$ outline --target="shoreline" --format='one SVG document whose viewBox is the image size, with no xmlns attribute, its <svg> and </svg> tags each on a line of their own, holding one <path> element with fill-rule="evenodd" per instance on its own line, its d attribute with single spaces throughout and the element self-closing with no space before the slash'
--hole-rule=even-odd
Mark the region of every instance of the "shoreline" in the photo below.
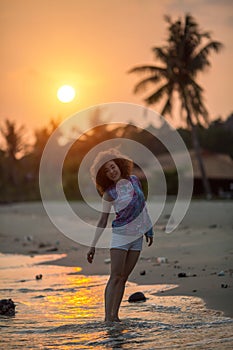
<svg viewBox="0 0 233 350">
<path fill-rule="evenodd" d="M 209 272 L 213 270 L 206 267 L 204 272 L 200 267 L 181 268 L 173 262 L 160 264 L 156 263 L 156 259 L 144 256 L 142 251 L 138 262 L 128 281 L 138 284 L 138 291 L 140 291 L 140 286 L 149 285 L 174 285 L 174 288 L 170 289 L 164 289 L 163 291 L 156 293 L 156 296 L 188 296 L 201 298 L 205 303 L 207 309 L 211 309 L 224 316 L 233 318 L 232 293 L 233 295 L 233 279 L 227 272 L 225 276 L 218 276 L 218 274 L 214 272 Z M 84 261 L 80 274 L 88 275 L 109 275 L 110 265 L 103 262 L 107 255 L 108 257 L 108 252 L 103 252 L 97 250 L 96 255 L 96 266 L 93 268 L 92 264 L 88 265 Z M 44 265 L 75 266 L 75 255 L 73 252 L 61 259 L 43 263 Z M 187 277 L 181 278 L 178 277 L 178 272 L 186 271 Z M 221 285 L 228 285 L 228 288 L 221 288 Z M 145 271 L 145 275 L 140 274 Z"/>
<path fill-rule="evenodd" d="M 145 242 L 138 262 L 128 281 L 137 283 L 140 292 L 140 285 L 154 285 L 158 284 L 179 286 L 178 287 L 155 294 L 163 296 L 180 295 L 197 297 L 203 299 L 208 309 L 216 310 L 228 317 L 233 318 L 233 307 L 232 303 L 233 289 L 233 224 L 232 220 L 233 202 L 217 201 L 219 202 L 193 201 L 183 221 L 177 229 L 169 234 L 164 233 L 165 216 L 169 213 L 170 207 L 165 208 L 165 213 L 156 225 L 154 242 L 153 246 L 148 248 Z M 49 254 L 67 254 L 64 258 L 43 263 L 53 265 L 82 267 L 80 274 L 89 275 L 109 275 L 110 265 L 104 261 L 109 258 L 109 249 L 96 248 L 96 255 L 93 263 L 89 264 L 86 260 L 87 247 L 70 240 L 56 229 L 47 216 L 40 202 L 32 204 L 26 203 L 0 206 L 0 220 L 1 224 L 0 235 L 0 249 L 1 253 L 32 255 Z M 165 257 L 167 262 L 158 264 L 157 257 Z M 179 278 L 178 273 L 185 273 L 187 277 Z"/>
</svg>

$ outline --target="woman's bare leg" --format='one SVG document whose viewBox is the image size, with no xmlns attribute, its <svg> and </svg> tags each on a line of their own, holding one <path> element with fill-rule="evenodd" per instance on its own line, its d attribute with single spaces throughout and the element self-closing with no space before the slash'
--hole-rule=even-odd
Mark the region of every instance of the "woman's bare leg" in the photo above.
<svg viewBox="0 0 233 350">
<path fill-rule="evenodd" d="M 114 300 L 116 299 L 116 295 L 118 292 L 119 287 L 122 283 L 123 278 L 124 274 L 125 263 L 127 255 L 128 252 L 124 250 L 118 249 L 112 249 L 110 250 L 111 260 L 111 274 L 105 290 L 105 321 L 113 321 L 113 310 Z"/>
<path fill-rule="evenodd" d="M 116 286 L 116 289 L 114 295 L 113 305 L 112 310 L 112 317 L 114 321 L 120 321 L 118 314 L 120 306 L 124 293 L 125 288 L 125 284 L 130 274 L 134 268 L 138 260 L 140 253 L 140 251 L 129 250 L 126 257 L 125 262 L 123 274 L 122 278 L 119 281 Z"/>
</svg>

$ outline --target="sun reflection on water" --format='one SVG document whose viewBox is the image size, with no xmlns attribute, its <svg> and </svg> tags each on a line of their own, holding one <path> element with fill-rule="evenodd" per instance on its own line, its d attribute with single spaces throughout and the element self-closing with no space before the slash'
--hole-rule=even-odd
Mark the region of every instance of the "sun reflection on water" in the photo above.
<svg viewBox="0 0 233 350">
<path fill-rule="evenodd" d="M 73 277 L 68 276 L 66 283 L 66 289 L 68 290 L 73 288 L 74 292 L 64 292 L 59 295 L 49 295 L 46 297 L 52 308 L 56 308 L 56 313 L 55 317 L 61 319 L 69 319 L 76 318 L 80 319 L 89 318 L 96 316 L 96 309 L 100 307 L 103 302 L 103 290 L 102 286 L 95 288 L 94 294 L 93 291 L 90 287 L 94 285 L 94 281 L 92 277 L 79 276 Z M 80 287 L 75 292 L 75 286 Z"/>
<path fill-rule="evenodd" d="M 9 258 L 8 266 L 3 264 L 1 271 L 0 289 L 3 297 L 11 297 L 17 304 L 17 312 L 14 318 L 8 319 L 0 319 L 4 335 L 2 339 L 4 349 L 21 349 L 23 344 L 24 349 L 51 349 L 55 350 L 86 349 L 132 349 L 138 348 L 142 350 L 153 349 L 155 344 L 158 349 L 178 347 L 182 349 L 190 348 L 213 349 L 232 349 L 232 321 L 213 311 L 207 310 L 203 301 L 199 298 L 183 296 L 157 296 L 156 292 L 174 287 L 170 285 L 139 286 L 133 283 L 127 283 L 125 294 L 123 298 L 120 314 L 122 322 L 109 327 L 103 322 L 104 316 L 104 291 L 108 276 L 82 276 L 80 267 L 67 267 L 42 264 L 36 265 L 41 259 L 19 256 Z M 147 297 L 147 302 L 132 304 L 127 302 L 129 295 L 140 289 Z M 35 275 L 40 273 L 44 276 L 41 280 L 36 280 Z"/>
</svg>

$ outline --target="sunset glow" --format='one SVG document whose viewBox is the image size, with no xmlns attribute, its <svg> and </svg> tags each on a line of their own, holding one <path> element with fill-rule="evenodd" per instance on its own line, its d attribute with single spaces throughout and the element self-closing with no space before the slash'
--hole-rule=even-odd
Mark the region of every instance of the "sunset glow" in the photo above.
<svg viewBox="0 0 233 350">
<path fill-rule="evenodd" d="M 2 40 L 1 49 L 1 79 L 0 96 L 1 104 L 0 117 L 16 120 L 30 131 L 47 124 L 50 118 L 58 116 L 63 120 L 79 111 L 101 103 L 120 101 L 144 105 L 144 96 L 134 94 L 133 90 L 140 77 L 128 74 L 130 69 L 138 65 L 156 64 L 156 60 L 151 49 L 165 44 L 166 32 L 165 14 L 171 15 L 173 20 L 188 13 L 193 15 L 203 30 L 210 31 L 214 39 L 223 42 L 225 49 L 219 54 L 210 56 L 211 68 L 197 78 L 205 91 L 204 96 L 211 120 L 221 117 L 226 119 L 232 111 L 231 87 L 232 65 L 232 39 L 233 27 L 231 23 L 232 4 L 227 0 L 219 2 L 212 0 L 179 1 L 175 0 L 165 1 L 121 1 L 57 0 L 55 7 L 52 1 L 39 0 L 31 1 L 21 0 L 15 1 L 1 0 L 1 9 Z M 74 88 L 77 97 L 57 97 L 57 89 L 66 84 Z M 182 123 L 179 113 L 174 112 L 172 119 L 176 127 Z M 160 113 L 161 109 L 159 104 L 152 107 Z"/>
<path fill-rule="evenodd" d="M 74 88 L 68 85 L 64 85 L 60 87 L 57 92 L 57 98 L 63 103 L 68 103 L 72 101 L 75 97 L 76 93 Z"/>
</svg>

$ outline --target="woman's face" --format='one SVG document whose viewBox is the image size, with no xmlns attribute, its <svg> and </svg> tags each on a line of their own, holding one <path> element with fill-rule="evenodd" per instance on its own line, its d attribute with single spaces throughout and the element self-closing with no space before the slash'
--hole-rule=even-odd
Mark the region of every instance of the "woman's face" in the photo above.
<svg viewBox="0 0 233 350">
<path fill-rule="evenodd" d="M 104 171 L 106 175 L 111 181 L 116 182 L 120 179 L 121 179 L 121 172 L 119 168 L 115 162 L 111 160 L 112 161 L 108 161 L 104 166 Z"/>
</svg>

